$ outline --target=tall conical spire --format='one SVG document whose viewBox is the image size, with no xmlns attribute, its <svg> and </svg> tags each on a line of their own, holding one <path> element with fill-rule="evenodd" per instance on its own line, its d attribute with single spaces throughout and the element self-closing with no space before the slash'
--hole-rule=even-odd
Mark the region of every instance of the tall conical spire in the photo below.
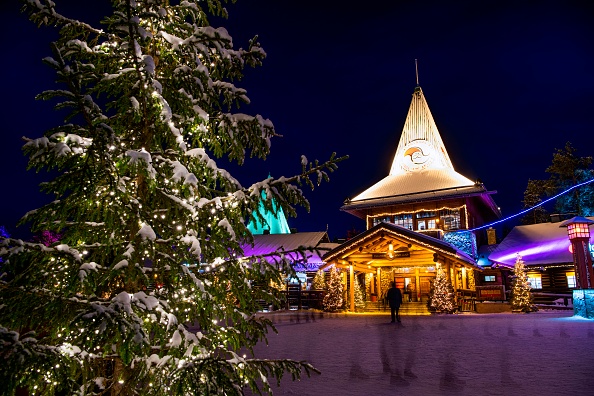
<svg viewBox="0 0 594 396">
<path fill-rule="evenodd" d="M 453 166 L 444 145 L 434 120 L 420 86 L 417 86 L 414 91 L 410 107 L 392 165 L 390 175 L 396 175 L 408 172 L 412 172 L 429 169 L 444 169 L 448 168 L 453 170 Z"/>
<path fill-rule="evenodd" d="M 273 212 L 266 210 L 262 201 L 266 200 L 267 198 L 265 191 L 261 191 L 261 201 L 258 206 L 258 211 L 265 221 L 264 224 L 260 224 L 257 220 L 256 222 L 250 220 L 247 226 L 248 230 L 254 235 L 269 233 L 267 234 L 290 234 L 291 232 L 286 219 L 284 212 L 280 206 L 279 207 L 273 198 L 272 203 Z M 271 178 L 270 172 L 267 178 Z"/>
</svg>

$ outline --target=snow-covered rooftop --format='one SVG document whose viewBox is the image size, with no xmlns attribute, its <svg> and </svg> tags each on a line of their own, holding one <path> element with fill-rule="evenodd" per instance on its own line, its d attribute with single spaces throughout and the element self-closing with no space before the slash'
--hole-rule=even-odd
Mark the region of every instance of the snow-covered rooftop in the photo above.
<svg viewBox="0 0 594 396">
<path fill-rule="evenodd" d="M 460 194 L 478 194 L 486 192 L 485 188 L 455 171 L 440 135 L 421 88 L 417 86 L 414 91 L 410 107 L 396 151 L 392 166 L 389 175 L 346 202 L 342 209 L 347 210 L 355 207 L 362 203 L 366 205 L 375 200 L 388 201 L 381 204 L 400 203 L 415 200 L 431 199 L 436 197 L 453 196 Z"/>
<path fill-rule="evenodd" d="M 321 257 L 319 257 L 339 244 L 329 242 L 328 236 L 326 232 L 300 232 L 291 234 L 270 234 L 254 235 L 254 246 L 248 245 L 243 246 L 244 256 L 253 256 L 269 254 L 281 249 L 285 251 L 293 250 L 302 247 L 316 248 L 320 250 L 319 254 L 315 251 L 307 251 L 307 269 L 317 269 L 322 263 Z M 294 255 L 295 261 L 297 263 L 304 261 L 299 255 Z M 300 266 L 297 270 L 303 270 Z"/>
<path fill-rule="evenodd" d="M 513 267 L 518 253 L 521 256 L 526 266 L 536 265 L 569 264 L 573 263 L 573 256 L 569 249 L 570 243 L 568 236 L 566 227 L 562 227 L 560 222 L 554 223 L 545 223 L 529 225 L 516 226 L 493 251 L 489 256 L 489 260 L 495 263 Z M 594 235 L 590 236 L 590 244 L 594 244 Z M 586 217 L 593 221 L 594 217 Z"/>
</svg>

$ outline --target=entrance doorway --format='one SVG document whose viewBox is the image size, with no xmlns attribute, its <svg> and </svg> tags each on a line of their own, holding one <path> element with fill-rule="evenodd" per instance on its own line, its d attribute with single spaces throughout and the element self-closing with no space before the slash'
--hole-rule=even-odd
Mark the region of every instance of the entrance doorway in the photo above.
<svg viewBox="0 0 594 396">
<path fill-rule="evenodd" d="M 405 282 L 404 294 L 403 298 L 405 302 L 414 302 L 418 300 L 417 295 L 417 289 L 415 279 L 414 277 L 410 277 L 408 278 L 404 278 Z"/>
<path fill-rule="evenodd" d="M 418 300 L 416 283 L 414 277 L 395 277 L 394 280 L 396 287 L 400 289 L 402 294 L 403 299 L 403 303 L 419 301 Z"/>
<path fill-rule="evenodd" d="M 431 283 L 435 277 L 431 276 L 421 276 L 420 279 L 420 289 L 419 291 L 420 297 L 422 301 L 426 301 L 428 297 L 430 291 Z"/>
</svg>

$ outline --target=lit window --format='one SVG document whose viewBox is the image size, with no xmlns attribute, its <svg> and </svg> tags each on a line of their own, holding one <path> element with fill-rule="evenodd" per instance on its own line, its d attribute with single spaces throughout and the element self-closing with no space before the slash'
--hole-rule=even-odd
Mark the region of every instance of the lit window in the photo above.
<svg viewBox="0 0 594 396">
<path fill-rule="evenodd" d="M 567 283 L 569 288 L 574 288 L 577 286 L 576 283 L 575 272 L 568 272 L 566 273 Z"/>
<path fill-rule="evenodd" d="M 542 283 L 541 274 L 528 274 L 528 281 L 532 289 L 542 289 Z"/>
<path fill-rule="evenodd" d="M 428 220 L 428 229 L 435 229 L 436 227 L 436 220 L 434 219 L 430 219 L 432 220 Z"/>
<path fill-rule="evenodd" d="M 410 230 L 414 229 L 413 228 L 413 215 L 411 214 L 403 214 L 399 215 L 395 215 L 394 220 L 394 224 L 401 226 Z"/>
<path fill-rule="evenodd" d="M 442 223 L 445 230 L 451 230 L 460 229 L 460 221 L 461 223 L 460 215 L 460 211 L 457 209 L 447 209 L 439 211 L 440 222 Z"/>
<path fill-rule="evenodd" d="M 487 282 L 495 282 L 496 280 L 496 279 L 495 275 L 485 275 L 484 277 L 484 281 Z"/>
</svg>

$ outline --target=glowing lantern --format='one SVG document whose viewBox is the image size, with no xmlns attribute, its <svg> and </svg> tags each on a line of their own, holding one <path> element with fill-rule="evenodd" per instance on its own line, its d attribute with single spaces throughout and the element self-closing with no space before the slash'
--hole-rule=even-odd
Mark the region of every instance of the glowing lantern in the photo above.
<svg viewBox="0 0 594 396">
<path fill-rule="evenodd" d="M 573 254 L 576 277 L 576 287 L 583 289 L 588 289 L 592 288 L 594 279 L 594 271 L 592 264 L 591 256 L 589 252 L 589 242 L 590 234 L 589 227 L 594 221 L 583 217 L 578 216 L 560 223 L 560 227 L 567 227 L 568 231 L 568 236 L 571 243 L 571 250 Z"/>
</svg>

